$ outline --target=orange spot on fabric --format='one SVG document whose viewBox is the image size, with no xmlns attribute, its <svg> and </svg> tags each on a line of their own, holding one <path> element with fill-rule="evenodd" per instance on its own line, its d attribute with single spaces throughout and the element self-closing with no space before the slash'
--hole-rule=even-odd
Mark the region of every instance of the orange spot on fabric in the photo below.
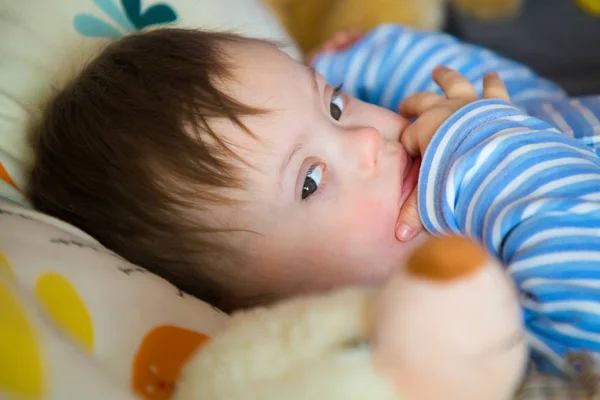
<svg viewBox="0 0 600 400">
<path fill-rule="evenodd" d="M 52 321 L 68 335 L 90 353 L 93 348 L 94 336 L 91 318 L 83 301 L 73 286 L 66 278 L 59 274 L 55 273 L 46 273 L 41 276 L 36 283 L 35 292 L 37 299 Z"/>
<path fill-rule="evenodd" d="M 146 399 L 157 400 L 165 400 L 170 398 L 182 368 L 191 355 L 203 344 L 208 341 L 209 337 L 203 334 L 183 328 L 167 325 L 163 325 L 155 328 L 146 335 L 139 347 L 133 363 L 132 376 L 132 387 L 134 391 Z"/>
<path fill-rule="evenodd" d="M 13 187 L 18 190 L 18 187 L 9 175 L 8 173 L 1 162 L 0 163 L 0 180 L 3 180 Z"/>
</svg>

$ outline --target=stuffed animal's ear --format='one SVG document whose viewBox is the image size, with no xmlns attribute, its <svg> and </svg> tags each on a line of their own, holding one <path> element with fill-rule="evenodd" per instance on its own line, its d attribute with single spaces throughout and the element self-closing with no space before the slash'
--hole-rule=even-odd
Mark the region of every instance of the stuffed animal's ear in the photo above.
<svg viewBox="0 0 600 400">
<path fill-rule="evenodd" d="M 430 239 L 414 251 L 407 261 L 406 269 L 407 273 L 415 277 L 427 279 L 434 281 L 444 281 L 462 277 L 475 272 L 484 266 L 487 259 L 487 255 L 483 249 L 477 244 L 465 238 L 456 236 L 449 236 L 445 237 L 434 237 Z"/>
</svg>

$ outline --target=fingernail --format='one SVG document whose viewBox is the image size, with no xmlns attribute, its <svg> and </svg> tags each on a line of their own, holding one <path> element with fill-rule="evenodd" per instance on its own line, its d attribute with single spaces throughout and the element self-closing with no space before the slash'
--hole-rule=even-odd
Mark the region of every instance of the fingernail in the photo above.
<svg viewBox="0 0 600 400">
<path fill-rule="evenodd" d="M 432 73 L 441 72 L 439 71 L 447 70 L 447 66 L 446 68 L 444 65 L 440 65 L 436 66 L 433 70 Z"/>
<path fill-rule="evenodd" d="M 498 76 L 498 73 L 494 71 L 488 71 L 490 72 L 486 72 L 484 76 L 490 77 L 494 77 Z"/>
<path fill-rule="evenodd" d="M 414 236 L 416 232 L 416 230 L 410 226 L 408 225 L 403 224 L 398 227 L 397 226 L 396 234 L 397 238 L 401 241 L 407 241 L 411 240 Z"/>
</svg>

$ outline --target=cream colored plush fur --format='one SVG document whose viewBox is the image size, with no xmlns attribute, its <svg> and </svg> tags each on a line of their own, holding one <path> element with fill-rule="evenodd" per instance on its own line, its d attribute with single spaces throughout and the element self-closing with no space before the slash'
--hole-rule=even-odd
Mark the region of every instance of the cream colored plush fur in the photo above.
<svg viewBox="0 0 600 400">
<path fill-rule="evenodd" d="M 356 400 L 363 399 L 394 400 L 399 399 L 393 387 L 374 370 L 369 349 L 364 345 L 370 324 L 369 313 L 371 293 L 364 290 L 351 289 L 326 295 L 302 298 L 291 300 L 271 309 L 259 309 L 234 316 L 224 333 L 216 336 L 210 344 L 201 349 L 198 355 L 187 365 L 182 374 L 175 399 L 279 400 L 334 399 Z"/>
</svg>

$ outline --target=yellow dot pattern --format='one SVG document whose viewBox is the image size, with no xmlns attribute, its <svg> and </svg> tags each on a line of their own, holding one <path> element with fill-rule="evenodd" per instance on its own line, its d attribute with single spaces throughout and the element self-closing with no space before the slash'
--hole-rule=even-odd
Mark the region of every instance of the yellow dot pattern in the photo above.
<svg viewBox="0 0 600 400">
<path fill-rule="evenodd" d="M 81 298 L 70 282 L 60 274 L 54 273 L 47 273 L 40 276 L 36 284 L 35 290 L 36 298 L 40 304 L 47 313 L 51 320 L 76 342 L 89 352 L 93 350 L 94 336 L 92 322 L 91 318 Z"/>
<path fill-rule="evenodd" d="M 23 398 L 40 399 L 48 392 L 41 343 L 34 325 L 30 323 L 26 308 L 22 307 L 20 300 L 9 288 L 8 284 L 15 278 L 15 271 L 6 256 L 0 251 L 0 367 L 0 391 Z M 167 325 L 154 327 L 146 336 L 141 343 L 132 366 L 131 384 L 133 391 L 147 399 L 158 400 L 168 400 L 171 396 L 182 367 L 195 350 L 209 339 L 206 335 L 183 328 Z M 94 331 L 91 317 L 83 300 L 70 281 L 59 273 L 47 272 L 40 275 L 35 284 L 35 298 L 50 320 L 69 337 L 89 353 L 94 350 Z"/>
<path fill-rule="evenodd" d="M 5 274 L 7 278 L 13 279 L 14 277 L 14 273 L 10 264 L 8 260 L 2 252 L 0 252 L 0 274 Z"/>
<path fill-rule="evenodd" d="M 0 377 L 0 387 L 5 392 L 22 397 L 37 399 L 44 395 L 44 383 L 40 349 L 35 330 L 30 324 L 24 311 L 21 307 L 18 300 L 4 283 L 0 281 L 0 327 Z"/>
</svg>

